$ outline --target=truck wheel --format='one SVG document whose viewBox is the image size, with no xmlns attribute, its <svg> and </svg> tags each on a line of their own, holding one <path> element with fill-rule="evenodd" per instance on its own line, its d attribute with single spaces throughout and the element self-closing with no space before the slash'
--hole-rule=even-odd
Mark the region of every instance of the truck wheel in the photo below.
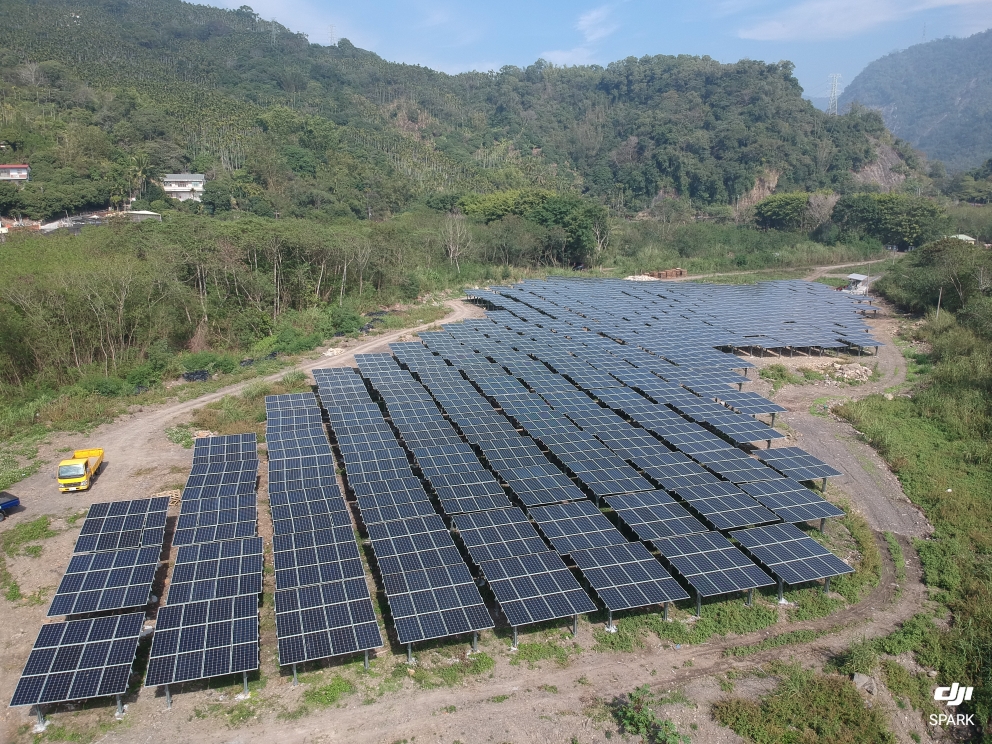
<svg viewBox="0 0 992 744">
<path fill-rule="evenodd" d="M 97 476 L 101 475 L 104 470 L 106 462 L 101 462 L 101 463 L 97 470 Z"/>
<path fill-rule="evenodd" d="M 0 511 L 0 522 L 4 521 L 6 518 L 6 514 L 2 511 Z"/>
</svg>

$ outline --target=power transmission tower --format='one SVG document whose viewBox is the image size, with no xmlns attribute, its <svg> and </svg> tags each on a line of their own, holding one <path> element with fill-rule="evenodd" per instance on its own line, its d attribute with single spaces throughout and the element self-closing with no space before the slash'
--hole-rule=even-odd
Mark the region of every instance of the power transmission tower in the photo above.
<svg viewBox="0 0 992 744">
<path fill-rule="evenodd" d="M 277 24 L 275 18 L 270 21 L 271 37 L 271 45 L 274 46 L 276 45 L 277 37 Z"/>
<path fill-rule="evenodd" d="M 336 46 L 337 40 L 335 34 L 335 28 L 333 24 L 329 25 L 329 46 Z"/>
<path fill-rule="evenodd" d="M 927 35 L 927 26 L 926 21 L 923 26 L 922 41 L 922 43 L 926 43 Z"/>
<path fill-rule="evenodd" d="M 838 116 L 838 103 L 840 74 L 835 73 L 830 75 L 830 88 L 829 101 L 827 113 L 834 116 Z"/>
</svg>

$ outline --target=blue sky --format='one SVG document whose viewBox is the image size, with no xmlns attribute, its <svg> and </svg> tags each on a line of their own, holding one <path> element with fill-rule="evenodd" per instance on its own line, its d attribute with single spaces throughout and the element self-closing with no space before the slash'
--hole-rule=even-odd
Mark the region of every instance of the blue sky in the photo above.
<svg viewBox="0 0 992 744">
<path fill-rule="evenodd" d="M 331 32 L 392 61 L 423 65 L 451 73 L 472 70 L 494 70 L 506 65 L 526 66 L 541 57 L 557 64 L 604 64 L 629 56 L 682 53 L 709 56 L 728 63 L 745 57 L 768 61 L 791 60 L 808 96 L 826 96 L 829 73 L 842 74 L 841 86 L 850 82 L 866 64 L 883 55 L 926 40 L 950 36 L 966 36 L 992 27 L 992 0 L 698 0 L 691 2 L 620 0 L 605 3 L 546 0 L 484 2 L 461 0 L 362 0 L 345 3 L 322 0 L 248 0 L 252 7 L 263 17 L 308 34 L 311 41 L 327 45 Z M 221 0 L 228 7 L 239 7 L 245 0 Z"/>
</svg>

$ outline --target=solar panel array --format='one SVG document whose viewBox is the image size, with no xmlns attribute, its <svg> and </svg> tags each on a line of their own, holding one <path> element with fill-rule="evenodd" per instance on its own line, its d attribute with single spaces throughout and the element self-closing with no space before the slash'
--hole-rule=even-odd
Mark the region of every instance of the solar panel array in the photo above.
<svg viewBox="0 0 992 744">
<path fill-rule="evenodd" d="M 422 380 L 437 401 L 458 425 L 472 426 L 482 420 L 497 439 L 478 436 L 477 429 L 470 429 L 473 438 L 491 466 L 513 489 L 521 483 L 522 493 L 516 494 L 559 554 L 567 554 L 573 549 L 601 544 L 627 544 L 627 539 L 569 482 L 564 474 L 551 463 L 531 439 L 519 435 L 505 417 L 500 417 L 486 400 L 459 375 L 445 372 L 445 367 L 429 368 L 429 358 L 421 356 L 413 361 Z M 500 509 L 454 518 L 456 526 L 479 525 L 498 520 L 486 526 L 486 536 L 523 552 L 513 557 L 513 572 L 508 574 L 506 560 L 494 565 L 488 548 L 471 539 L 479 534 L 475 529 L 467 531 L 466 548 L 495 593 L 499 605 L 512 625 L 579 614 L 594 606 L 574 582 L 560 557 L 538 545 L 537 533 L 519 510 Z M 393 414 L 390 398 L 421 398 L 425 388 L 406 372 L 397 371 L 396 362 L 387 355 L 369 355 L 358 359 L 364 373 L 378 392 L 381 384 L 388 389 L 387 408 Z M 587 507 L 599 517 L 600 542 L 589 542 L 594 538 L 574 536 L 570 543 L 559 531 L 570 529 L 565 518 L 541 520 L 540 516 L 551 510 L 572 509 L 581 511 Z M 613 584 L 610 576 L 623 583 L 622 572 L 611 565 L 610 571 L 595 571 L 584 577 L 610 609 L 613 601 L 621 602 L 619 609 L 631 608 L 635 592 Z M 659 578 L 653 591 L 641 593 L 640 598 L 665 597 L 667 602 L 688 596 L 658 564 Z M 442 419 L 438 419 L 448 447 L 457 446 L 457 432 Z M 591 466 L 574 465 L 578 476 L 587 475 L 585 483 L 600 482 Z M 545 430 L 578 431 L 575 426 L 564 420 L 558 428 L 549 413 Z M 458 451 L 473 462 L 472 468 L 481 467 L 472 450 L 463 445 Z M 491 382 L 497 382 L 479 362 L 474 372 Z M 551 482 L 550 494 L 539 496 L 541 479 Z M 423 430 L 414 430 L 408 436 L 414 441 L 423 436 Z M 567 503 L 538 507 L 563 498 Z M 593 440 L 592 451 L 601 446 Z M 517 515 L 510 524 L 505 522 L 512 515 Z M 631 558 L 631 571 L 638 572 Z M 569 444 L 561 441 L 562 452 Z M 519 541 L 522 532 L 528 539 Z M 627 474 L 613 475 L 614 480 Z M 405 442 L 408 433 L 401 431 Z M 624 463 L 617 466 L 630 470 Z M 579 464 L 577 456 L 570 461 Z"/>
<path fill-rule="evenodd" d="M 275 606 L 280 665 L 284 665 L 370 650 L 383 645 L 348 508 L 336 481 L 336 463 L 323 423 L 321 410 L 313 393 L 267 396 L 267 442 L 269 449 L 269 497 L 274 529 L 273 550 L 276 589 Z"/>
<path fill-rule="evenodd" d="M 162 547 L 166 523 L 166 514 L 169 502 L 167 496 L 126 501 L 95 503 L 90 506 L 74 548 L 74 554 L 146 547 Z"/>
<path fill-rule="evenodd" d="M 357 374 L 351 369 L 313 370 L 322 402 L 343 460 L 347 483 L 354 492 L 377 562 L 399 642 L 406 644 L 494 627 L 493 622 L 479 592 L 451 536 L 434 509 L 431 500 L 411 468 L 408 456 Z"/>
<path fill-rule="evenodd" d="M 719 532 L 785 520 L 799 522 L 840 515 L 841 511 L 785 475 L 822 477 L 818 461 L 775 459 L 776 449 L 759 451 L 757 460 L 740 446 L 783 436 L 754 416 L 779 413 L 783 408 L 741 388 L 748 378 L 737 372 L 753 365 L 726 350 L 741 348 L 851 348 L 843 339 L 864 338 L 863 327 L 847 301 L 802 284 L 775 285 L 770 299 L 750 289 L 727 294 L 739 315 L 753 312 L 762 331 L 772 326 L 781 336 L 757 338 L 725 326 L 725 316 L 714 317 L 700 295 L 674 297 L 624 282 L 573 282 L 547 281 L 473 293 L 491 306 L 486 318 L 420 334 L 422 343 L 391 344 L 395 357 L 420 379 L 469 442 L 476 446 L 504 484 L 510 481 L 498 468 L 504 462 L 527 467 L 544 464 L 536 457 L 542 453 L 595 496 L 604 496 L 618 518 L 642 540 L 682 556 L 672 539 L 685 537 L 698 546 L 709 539 L 706 562 L 718 559 L 722 570 L 709 579 L 683 560 L 684 578 L 701 596 L 766 586 L 770 578 Z M 616 483 L 614 456 L 643 481 L 636 486 L 610 492 Z M 525 457 L 515 457 L 520 438 L 535 446 Z M 528 508 L 554 504 L 535 496 Z M 597 539 L 595 530 L 578 534 L 575 539 Z M 570 534 L 555 536 L 569 549 Z M 679 566 L 661 550 L 671 568 Z"/>
<path fill-rule="evenodd" d="M 143 611 L 127 614 L 49 624 L 42 626 L 10 703 L 11 707 L 57 703 L 126 693 L 144 619 Z"/>
<path fill-rule="evenodd" d="M 253 433 L 199 438 L 194 443 L 193 465 L 183 493 L 173 545 L 179 547 L 171 576 L 165 606 L 158 611 L 145 686 L 158 686 L 256 670 L 259 664 L 258 598 L 262 590 L 263 558 L 262 538 L 257 537 L 257 439 Z"/>
</svg>

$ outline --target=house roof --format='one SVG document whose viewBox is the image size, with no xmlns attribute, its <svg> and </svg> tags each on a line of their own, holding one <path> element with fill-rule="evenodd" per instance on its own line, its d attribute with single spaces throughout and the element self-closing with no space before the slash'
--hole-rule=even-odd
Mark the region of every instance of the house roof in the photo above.
<svg viewBox="0 0 992 744">
<path fill-rule="evenodd" d="M 0 164 L 0 168 L 30 168 L 29 164 Z"/>
<path fill-rule="evenodd" d="M 163 180 L 205 180 L 205 174 L 180 173 L 182 174 L 167 174 L 163 176 Z"/>
<path fill-rule="evenodd" d="M 869 278 L 865 275 L 854 273 L 847 275 L 847 279 L 858 281 L 863 281 Z"/>
<path fill-rule="evenodd" d="M 965 234 L 957 234 L 950 237 L 967 242 L 975 242 L 975 238 Z"/>
</svg>

